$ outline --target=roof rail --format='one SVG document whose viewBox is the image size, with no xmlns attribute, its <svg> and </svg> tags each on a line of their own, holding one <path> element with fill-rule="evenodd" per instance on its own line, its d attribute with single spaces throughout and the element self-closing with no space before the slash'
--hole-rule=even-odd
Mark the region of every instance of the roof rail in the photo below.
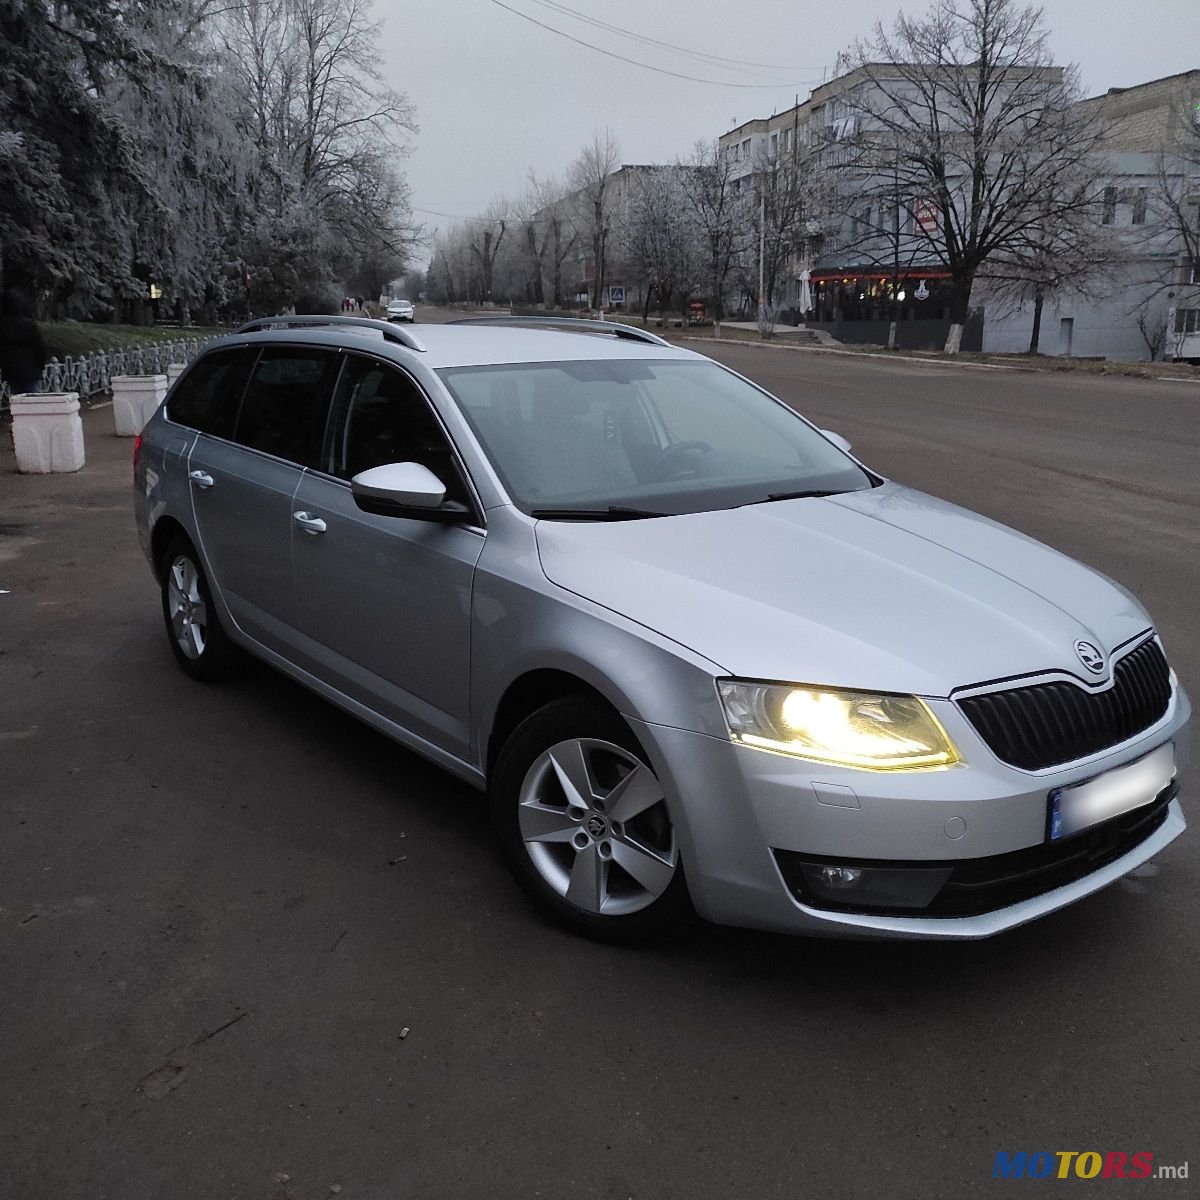
<svg viewBox="0 0 1200 1200">
<path fill-rule="evenodd" d="M 477 324 L 523 326 L 537 328 L 558 329 L 569 332 L 610 334 L 616 338 L 669 347 L 671 343 L 649 331 L 625 324 L 595 319 L 546 316 L 519 316 L 510 315 L 461 318 L 447 324 L 462 325 Z"/>
<path fill-rule="evenodd" d="M 234 332 L 239 334 L 263 331 L 274 328 L 345 327 L 350 331 L 356 329 L 381 333 L 384 339 L 418 352 L 426 352 L 426 346 L 411 332 L 403 331 L 390 322 L 368 318 L 339 315 L 285 315 L 258 318 L 243 325 Z"/>
</svg>

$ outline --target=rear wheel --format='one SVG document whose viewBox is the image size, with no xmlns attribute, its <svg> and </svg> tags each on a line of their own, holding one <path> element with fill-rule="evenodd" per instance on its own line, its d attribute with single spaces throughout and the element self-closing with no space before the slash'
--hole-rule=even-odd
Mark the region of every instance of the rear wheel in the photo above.
<svg viewBox="0 0 1200 1200">
<path fill-rule="evenodd" d="M 612 710 L 585 695 L 557 700 L 530 716 L 513 733 L 498 757 L 491 788 L 492 815 L 502 846 L 518 882 L 548 916 L 575 931 L 607 941 L 634 942 L 663 937 L 680 930 L 693 919 L 677 841 L 663 789 L 627 725 Z"/>
<path fill-rule="evenodd" d="M 229 677 L 240 663 L 241 653 L 229 640 L 219 620 L 199 556 L 189 541 L 181 536 L 173 540 L 163 560 L 162 585 L 162 606 L 168 640 L 177 661 L 184 671 L 195 679 L 209 681 Z"/>
</svg>

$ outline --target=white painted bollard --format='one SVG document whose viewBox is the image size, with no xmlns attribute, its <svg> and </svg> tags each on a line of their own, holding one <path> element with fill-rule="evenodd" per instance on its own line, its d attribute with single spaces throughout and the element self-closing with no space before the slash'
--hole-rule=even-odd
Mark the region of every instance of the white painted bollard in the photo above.
<svg viewBox="0 0 1200 1200">
<path fill-rule="evenodd" d="M 173 385 L 175 381 L 186 368 L 187 363 L 172 363 L 167 366 L 166 379 L 167 377 L 168 388 Z"/>
<path fill-rule="evenodd" d="M 71 473 L 79 471 L 85 464 L 84 443 L 78 392 L 17 394 L 11 395 L 12 432 L 18 471 L 25 473 Z"/>
<path fill-rule="evenodd" d="M 161 403 L 167 392 L 167 375 L 143 375 L 139 376 L 116 376 L 111 379 L 115 428 L 117 436 L 136 436 Z"/>
</svg>

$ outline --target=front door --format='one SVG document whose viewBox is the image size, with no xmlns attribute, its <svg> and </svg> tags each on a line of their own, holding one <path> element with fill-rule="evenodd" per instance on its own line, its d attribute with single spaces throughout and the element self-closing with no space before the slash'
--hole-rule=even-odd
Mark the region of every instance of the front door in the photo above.
<svg viewBox="0 0 1200 1200">
<path fill-rule="evenodd" d="M 485 542 L 481 528 L 367 514 L 356 506 L 348 482 L 355 474 L 384 463 L 416 461 L 430 468 L 447 486 L 447 498 L 471 503 L 458 461 L 428 401 L 411 378 L 394 366 L 363 355 L 348 355 L 339 381 L 321 468 L 307 472 L 293 501 L 293 560 L 301 641 L 297 662 L 347 695 L 457 757 L 467 757 L 469 741 L 470 610 L 473 573 Z"/>
</svg>

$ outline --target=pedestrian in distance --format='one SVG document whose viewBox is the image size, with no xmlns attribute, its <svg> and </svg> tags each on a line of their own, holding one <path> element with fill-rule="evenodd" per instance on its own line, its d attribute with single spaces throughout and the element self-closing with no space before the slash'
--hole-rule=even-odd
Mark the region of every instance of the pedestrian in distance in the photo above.
<svg viewBox="0 0 1200 1200">
<path fill-rule="evenodd" d="M 12 394 L 22 394 L 42 391 L 41 377 L 48 357 L 43 336 L 32 314 L 31 306 L 24 294 L 14 289 L 7 289 L 0 296 L 0 378 L 7 383 Z"/>
</svg>

